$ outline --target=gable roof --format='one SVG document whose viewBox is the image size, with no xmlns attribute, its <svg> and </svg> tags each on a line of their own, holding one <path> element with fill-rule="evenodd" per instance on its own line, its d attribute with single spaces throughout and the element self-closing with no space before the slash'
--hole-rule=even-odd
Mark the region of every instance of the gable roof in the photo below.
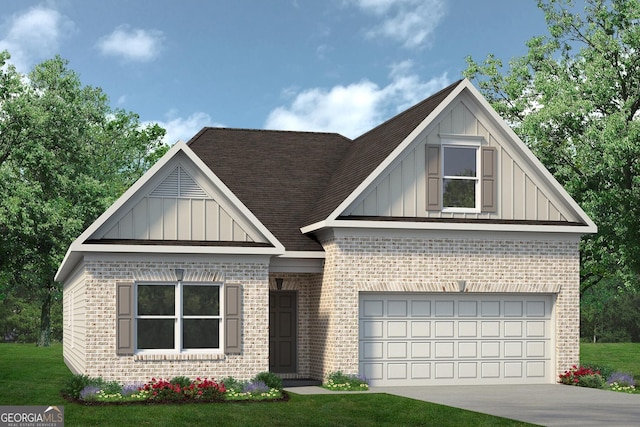
<svg viewBox="0 0 640 427">
<path fill-rule="evenodd" d="M 288 251 L 324 251 L 318 242 L 300 232 L 309 213 L 332 178 L 336 167 L 346 155 L 352 143 L 350 139 L 335 133 L 303 132 L 217 128 L 204 128 L 187 143 L 198 156 L 260 220 L 278 239 Z"/>
<path fill-rule="evenodd" d="M 463 80 L 459 80 L 419 103 L 395 116 L 354 140 L 344 158 L 337 168 L 314 209 L 310 212 L 305 225 L 312 224 L 325 219 L 394 151 L 421 122 L 433 112 Z"/>
</svg>

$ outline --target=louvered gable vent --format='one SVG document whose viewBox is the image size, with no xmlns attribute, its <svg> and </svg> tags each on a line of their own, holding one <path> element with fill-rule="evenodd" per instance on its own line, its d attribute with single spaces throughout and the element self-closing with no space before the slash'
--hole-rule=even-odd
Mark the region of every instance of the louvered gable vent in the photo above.
<svg viewBox="0 0 640 427">
<path fill-rule="evenodd" d="M 167 177 L 164 181 L 155 188 L 150 194 L 151 197 L 163 197 L 201 199 L 205 199 L 208 197 L 206 193 L 195 181 L 181 166 L 177 166 Z"/>
</svg>

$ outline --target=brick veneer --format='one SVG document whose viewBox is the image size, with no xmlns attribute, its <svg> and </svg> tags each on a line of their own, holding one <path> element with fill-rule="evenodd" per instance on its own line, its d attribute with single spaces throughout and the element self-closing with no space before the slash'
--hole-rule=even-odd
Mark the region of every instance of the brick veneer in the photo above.
<svg viewBox="0 0 640 427">
<path fill-rule="evenodd" d="M 322 243 L 326 253 L 324 274 L 318 302 L 319 319 L 326 319 L 326 344 L 323 350 L 322 376 L 335 369 L 350 373 L 358 373 L 358 293 L 363 291 L 432 292 L 457 292 L 456 280 L 466 280 L 468 292 L 530 293 L 535 292 L 549 293 L 557 296 L 554 307 L 556 372 L 560 373 L 579 360 L 579 235 L 547 235 L 542 236 L 496 233 L 495 237 L 467 232 L 457 237 L 448 237 L 434 233 L 416 231 L 412 237 L 405 233 L 382 232 L 368 236 L 361 232 L 338 231 L 335 235 L 324 236 Z"/>
<path fill-rule="evenodd" d="M 152 377 L 170 378 L 176 376 L 203 376 L 218 378 L 230 376 L 240 379 L 247 379 L 259 372 L 268 370 L 268 257 L 249 257 L 244 261 L 219 259 L 225 257 L 194 257 L 181 259 L 175 257 L 156 260 L 146 258 L 135 261 L 135 256 L 122 256 L 121 260 L 110 256 L 103 261 L 94 256 L 85 259 L 84 274 L 86 293 L 86 310 L 85 365 L 84 374 L 109 380 L 132 382 L 148 381 Z M 115 327 L 116 323 L 116 282 L 144 277 L 148 280 L 174 278 L 174 268 L 185 268 L 185 281 L 214 279 L 229 283 L 238 283 L 242 285 L 243 295 L 242 353 L 227 355 L 204 354 L 182 355 L 161 355 L 147 358 L 138 356 L 118 356 L 115 351 L 116 335 Z"/>
</svg>

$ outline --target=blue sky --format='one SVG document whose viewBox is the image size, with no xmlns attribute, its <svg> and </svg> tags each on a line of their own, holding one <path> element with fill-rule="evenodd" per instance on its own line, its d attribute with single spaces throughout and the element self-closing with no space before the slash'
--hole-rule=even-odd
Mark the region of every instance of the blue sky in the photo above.
<svg viewBox="0 0 640 427">
<path fill-rule="evenodd" d="M 187 140 L 204 126 L 321 131 L 337 132 L 353 138 L 461 77 L 467 54 L 479 61 L 492 52 L 506 63 L 510 58 L 526 53 L 525 42 L 534 35 L 547 34 L 543 15 L 532 0 L 167 0 L 53 0 L 47 1 L 3 0 L 0 10 L 0 50 L 8 49 L 19 72 L 28 72 L 34 65 L 58 54 L 69 61 L 69 67 L 78 73 L 83 84 L 103 88 L 114 106 L 138 113 L 143 122 L 156 122 L 167 129 L 166 141 Z"/>
</svg>

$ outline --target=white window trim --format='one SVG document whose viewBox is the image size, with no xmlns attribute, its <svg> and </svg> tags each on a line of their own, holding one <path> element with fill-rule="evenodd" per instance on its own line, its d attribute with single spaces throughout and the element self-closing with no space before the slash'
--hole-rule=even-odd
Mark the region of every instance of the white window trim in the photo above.
<svg viewBox="0 0 640 427">
<path fill-rule="evenodd" d="M 443 140 L 441 146 L 440 169 L 442 172 L 441 180 L 442 180 L 441 192 L 442 212 L 445 213 L 481 213 L 481 187 L 480 183 L 481 179 L 481 162 L 480 149 L 482 144 L 482 140 L 473 140 L 468 140 L 464 141 L 456 140 Z M 444 169 L 445 149 L 448 147 L 455 147 L 476 148 L 476 177 L 470 177 L 450 176 L 444 175 Z M 475 208 L 450 207 L 444 207 L 444 181 L 447 179 L 470 180 L 475 180 Z"/>
<path fill-rule="evenodd" d="M 155 282 L 136 282 L 135 286 L 134 313 L 135 311 L 134 324 L 134 330 L 135 354 L 145 355 L 147 354 L 154 355 L 199 354 L 224 354 L 224 310 L 223 283 L 217 282 Z M 175 294 L 175 302 L 176 312 L 173 316 L 167 315 L 150 315 L 138 316 L 138 285 L 172 285 L 178 288 Z M 174 349 L 137 349 L 137 333 L 138 319 L 174 319 L 175 324 L 174 331 Z M 182 326 L 182 318 L 213 319 L 219 319 L 219 348 L 189 349 L 183 349 Z M 182 296 L 184 285 L 195 286 L 219 286 L 219 316 L 183 316 Z"/>
</svg>

